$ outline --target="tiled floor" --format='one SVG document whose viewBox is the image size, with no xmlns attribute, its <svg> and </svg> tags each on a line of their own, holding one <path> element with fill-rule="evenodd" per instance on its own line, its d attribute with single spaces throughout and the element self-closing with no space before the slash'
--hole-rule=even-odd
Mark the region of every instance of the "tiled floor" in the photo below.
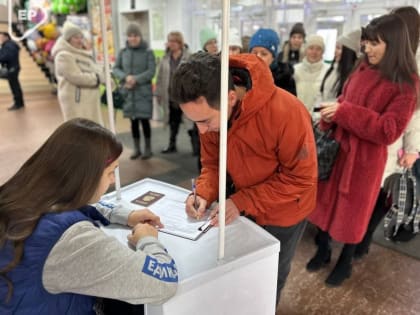
<svg viewBox="0 0 420 315">
<path fill-rule="evenodd" d="M 339 249 L 338 244 L 335 248 L 331 265 L 317 273 L 308 273 L 304 267 L 315 251 L 313 240 L 313 229 L 308 228 L 298 248 L 289 278 L 283 293 L 277 314 L 289 315 L 308 314 L 353 314 L 357 315 L 392 314 L 401 315 L 420 314 L 420 262 L 416 260 L 374 244 L 369 254 L 364 260 L 354 263 L 353 274 L 340 288 L 331 289 L 326 287 L 323 282 L 336 261 Z M 55 95 L 51 94 L 51 89 L 42 74 L 32 64 L 30 59 L 24 58 L 21 78 L 25 93 L 26 109 L 10 113 L 6 109 L 12 101 L 8 88 L 4 81 L 0 82 L 0 184 L 5 182 L 61 122 L 61 116 Z M 120 162 L 122 183 L 126 184 L 145 177 L 158 177 L 163 173 L 170 171 L 177 172 L 177 165 L 161 158 L 157 155 L 149 161 L 129 161 L 129 150 L 125 150 Z M 117 132 L 125 132 L 129 130 L 127 122 L 117 115 Z M 188 182 L 174 180 L 174 183 L 188 188 Z M 189 145 L 185 144 L 185 149 L 178 154 L 191 155 L 188 151 Z M 185 136 L 182 141 L 189 141 Z M 24 49 L 21 54 L 27 54 Z"/>
</svg>

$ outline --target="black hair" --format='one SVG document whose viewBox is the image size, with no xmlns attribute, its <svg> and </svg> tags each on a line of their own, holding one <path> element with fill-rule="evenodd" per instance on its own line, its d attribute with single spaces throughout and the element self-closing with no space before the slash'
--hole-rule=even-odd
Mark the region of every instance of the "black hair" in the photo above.
<svg viewBox="0 0 420 315">
<path fill-rule="evenodd" d="M 336 81 L 333 86 L 336 92 L 336 97 L 338 97 L 342 92 L 343 87 L 345 82 L 352 71 L 357 60 L 357 56 L 355 52 L 351 49 L 343 45 L 342 50 L 341 57 L 338 63 L 338 68 L 337 68 L 339 76 L 338 76 Z M 325 81 L 334 69 L 334 64 L 336 63 L 335 58 L 330 67 L 327 71 L 323 79 L 320 89 L 321 94 L 324 90 Z"/>
<path fill-rule="evenodd" d="M 210 107 L 219 109 L 220 105 L 221 67 L 220 57 L 216 55 L 212 55 L 202 51 L 194 54 L 185 62 L 181 63 L 172 77 L 170 89 L 170 97 L 173 102 L 181 104 L 197 100 L 201 95 L 205 98 Z M 229 89 L 232 90 L 234 89 L 232 78 L 229 74 Z"/>
<path fill-rule="evenodd" d="M 0 32 L 0 34 L 6 36 L 10 41 L 11 37 L 10 34 L 7 32 Z"/>
</svg>

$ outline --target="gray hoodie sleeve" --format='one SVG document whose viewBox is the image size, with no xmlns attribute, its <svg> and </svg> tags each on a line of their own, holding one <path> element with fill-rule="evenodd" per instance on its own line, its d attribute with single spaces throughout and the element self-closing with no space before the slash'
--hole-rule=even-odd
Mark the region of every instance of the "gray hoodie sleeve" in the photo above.
<svg viewBox="0 0 420 315">
<path fill-rule="evenodd" d="M 174 261 L 160 242 L 155 237 L 147 237 L 140 240 L 137 245 L 135 250 L 121 244 L 116 238 L 109 236 L 89 222 L 83 221 L 70 226 L 52 249 L 45 263 L 42 277 L 43 285 L 48 292 L 55 294 L 67 292 L 100 297 L 104 297 L 121 300 L 133 304 L 142 304 L 146 303 L 157 304 L 163 303 L 175 294 L 178 280 L 177 270 Z"/>
<path fill-rule="evenodd" d="M 135 210 L 122 203 L 120 204 L 115 204 L 107 201 L 101 200 L 99 202 L 93 205 L 100 213 L 112 223 L 114 223 L 122 225 L 127 225 L 128 217 L 130 213 Z"/>
</svg>

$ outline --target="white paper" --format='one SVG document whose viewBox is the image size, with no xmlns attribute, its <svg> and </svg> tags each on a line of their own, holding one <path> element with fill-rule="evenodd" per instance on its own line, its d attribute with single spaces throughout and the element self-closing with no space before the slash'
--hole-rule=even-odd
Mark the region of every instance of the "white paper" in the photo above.
<svg viewBox="0 0 420 315">
<path fill-rule="evenodd" d="M 122 200 L 116 201 L 114 196 L 104 196 L 104 200 L 111 202 L 120 204 L 130 209 L 141 209 L 142 207 L 136 204 L 129 202 L 148 191 L 152 191 L 164 194 L 164 197 L 147 207 L 159 217 L 164 227 L 158 231 L 189 239 L 194 240 L 207 231 L 198 229 L 208 222 L 208 214 L 199 220 L 188 217 L 185 210 L 185 200 L 188 195 L 188 191 L 174 187 L 167 187 L 155 181 L 148 180 L 135 187 L 127 187 L 122 189 Z M 124 235 L 119 235 L 114 226 L 115 233 L 111 234 L 124 242 L 128 233 Z M 108 228 L 103 230 L 107 232 Z"/>
<path fill-rule="evenodd" d="M 149 207 L 152 211 L 160 217 L 161 221 L 164 226 L 160 231 L 194 240 L 198 238 L 202 232 L 200 229 L 201 226 L 207 222 L 207 216 L 200 220 L 193 219 L 188 217 L 185 210 L 185 203 L 169 199 L 164 197 L 156 203 Z"/>
</svg>

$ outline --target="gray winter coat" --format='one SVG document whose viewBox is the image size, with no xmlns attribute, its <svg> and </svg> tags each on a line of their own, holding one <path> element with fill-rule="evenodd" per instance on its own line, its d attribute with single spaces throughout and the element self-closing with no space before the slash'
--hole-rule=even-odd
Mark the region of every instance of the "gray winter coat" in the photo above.
<svg viewBox="0 0 420 315">
<path fill-rule="evenodd" d="M 148 49 L 147 43 L 142 41 L 138 47 L 131 47 L 127 46 L 119 52 L 115 65 L 113 69 L 113 73 L 120 81 L 121 87 L 121 91 L 125 98 L 125 102 L 123 107 L 124 117 L 129 118 L 136 118 L 149 119 L 152 117 L 153 109 L 153 104 L 152 79 L 155 73 L 156 64 L 155 63 L 155 58 L 152 50 Z M 137 83 L 134 88 L 129 90 L 124 88 L 125 78 L 129 75 L 134 75 Z"/>
</svg>

